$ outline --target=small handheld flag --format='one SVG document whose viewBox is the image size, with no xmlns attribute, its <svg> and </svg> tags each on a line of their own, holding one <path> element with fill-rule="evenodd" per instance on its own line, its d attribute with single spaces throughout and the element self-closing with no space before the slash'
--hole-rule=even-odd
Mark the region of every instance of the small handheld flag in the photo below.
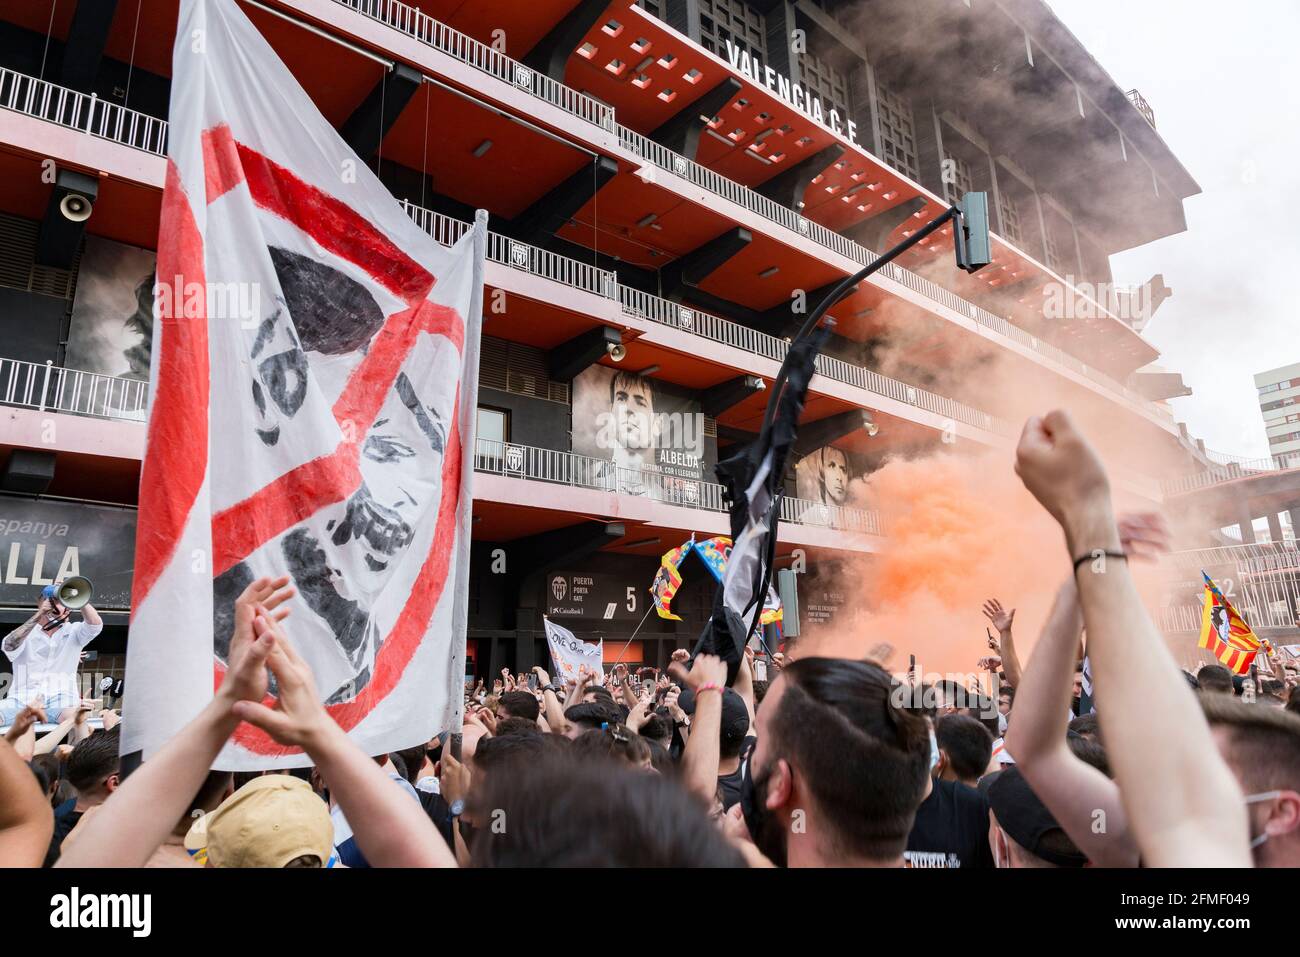
<svg viewBox="0 0 1300 957">
<path fill-rule="evenodd" d="M 1198 647 L 1207 649 L 1235 675 L 1243 675 L 1247 673 L 1257 653 L 1263 644 L 1209 576 L 1202 571 L 1204 581 L 1203 612 Z"/>
</svg>

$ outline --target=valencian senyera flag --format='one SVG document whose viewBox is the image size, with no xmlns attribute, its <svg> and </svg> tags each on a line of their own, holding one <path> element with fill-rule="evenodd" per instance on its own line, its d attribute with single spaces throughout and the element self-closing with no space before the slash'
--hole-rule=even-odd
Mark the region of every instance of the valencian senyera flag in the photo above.
<svg viewBox="0 0 1300 957">
<path fill-rule="evenodd" d="M 727 565 L 733 550 L 733 540 L 726 536 L 718 536 L 695 543 L 695 552 L 703 561 L 717 582 L 724 583 Z M 759 618 L 759 626 L 773 624 L 780 625 L 783 619 L 782 605 L 774 584 L 770 581 Z"/>
<path fill-rule="evenodd" d="M 655 610 L 660 618 L 672 620 L 682 619 L 671 611 L 671 603 L 682 582 L 680 567 L 683 561 L 691 552 L 696 542 L 693 534 L 691 539 L 681 545 L 669 550 L 661 556 L 661 563 L 650 589 Z"/>
<path fill-rule="evenodd" d="M 1217 659 L 1235 675 L 1243 675 L 1247 673 L 1257 653 L 1264 644 L 1257 636 L 1208 575 L 1203 571 L 1204 584 L 1203 611 L 1198 647 L 1208 649 Z"/>
<path fill-rule="evenodd" d="M 816 325 L 802 332 L 791 344 L 771 391 L 759 437 L 714 467 L 729 506 L 731 548 L 725 559 L 725 571 L 715 595 L 711 616 L 694 648 L 694 652 L 719 655 L 728 665 L 728 684 L 732 683 L 743 658 L 745 643 L 759 630 L 760 620 L 770 605 L 777 534 L 786 465 L 795 441 L 806 395 L 818 354 L 830 331 L 829 325 Z M 808 318 L 814 324 L 823 306 Z"/>
<path fill-rule="evenodd" d="M 335 721 L 370 755 L 408 747 L 459 724 L 464 666 L 472 456 L 467 454 L 476 402 L 486 215 L 450 250 L 421 231 L 324 118 L 234 0 L 181 0 L 173 63 L 168 162 L 162 203 L 150 407 L 139 507 L 123 752 L 149 755 L 201 709 L 223 677 L 235 597 L 256 577 L 290 574 L 298 592 L 287 627 Z M 223 751 L 217 767 L 239 770 L 307 765 L 308 759 L 245 723 Z"/>
<path fill-rule="evenodd" d="M 683 580 L 681 565 L 689 555 L 694 554 L 704 563 L 716 582 L 720 583 L 724 581 L 727 562 L 733 546 L 732 538 L 720 536 L 697 542 L 693 534 L 691 539 L 661 556 L 661 563 L 651 587 L 651 592 L 655 608 L 660 617 L 673 620 L 682 620 L 671 611 L 671 603 Z M 770 584 L 759 621 L 759 626 L 774 624 L 779 627 L 783 619 L 783 610 L 779 596 L 774 586 Z"/>
</svg>

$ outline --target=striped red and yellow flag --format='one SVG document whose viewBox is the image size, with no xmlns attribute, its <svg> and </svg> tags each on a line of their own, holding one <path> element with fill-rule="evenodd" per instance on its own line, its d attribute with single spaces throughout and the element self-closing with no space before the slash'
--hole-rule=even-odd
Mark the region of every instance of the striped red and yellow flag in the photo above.
<svg viewBox="0 0 1300 957">
<path fill-rule="evenodd" d="M 1209 650 L 1226 667 L 1235 675 L 1245 675 L 1263 643 L 1232 605 L 1209 576 L 1203 572 L 1204 588 L 1202 620 L 1198 646 Z"/>
<path fill-rule="evenodd" d="M 682 621 L 682 619 L 671 611 L 671 603 L 682 582 L 680 571 L 681 563 L 696 545 L 693 534 L 691 539 L 661 556 L 661 564 L 650 589 L 654 606 L 660 618 Z"/>
</svg>

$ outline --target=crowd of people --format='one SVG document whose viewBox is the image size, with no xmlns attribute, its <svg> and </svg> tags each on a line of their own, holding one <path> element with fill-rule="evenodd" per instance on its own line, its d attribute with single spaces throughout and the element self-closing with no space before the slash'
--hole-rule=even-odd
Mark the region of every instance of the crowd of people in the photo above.
<svg viewBox="0 0 1300 957">
<path fill-rule="evenodd" d="M 0 753 L 0 863 L 10 866 L 107 867 L 629 866 L 868 867 L 1300 866 L 1300 696 L 1294 671 L 1275 664 L 1272 677 L 1242 681 L 1217 664 L 1190 675 L 1177 665 L 1139 599 L 1127 564 L 1156 556 L 1168 543 L 1158 517 L 1113 515 L 1106 471 L 1067 415 L 1055 412 L 1028 422 L 1017 450 L 1016 472 L 1064 533 L 1054 606 L 1026 661 L 1016 651 L 1013 613 L 993 598 L 982 609 L 997 632 L 981 665 L 994 675 L 993 689 L 891 672 L 894 649 L 883 643 L 858 660 L 747 651 L 739 662 L 679 650 L 666 670 L 618 665 L 562 685 L 543 667 L 466 690 L 463 725 L 389 754 L 367 755 L 330 719 L 309 668 L 293 645 L 289 578 L 256 580 L 237 599 L 226 676 L 213 698 L 179 734 L 127 776 L 121 772 L 116 713 L 103 712 L 103 729 L 90 727 L 87 705 L 48 714 L 37 700 L 16 713 Z M 212 771 L 218 754 L 242 721 L 307 754 L 312 766 L 279 774 Z M 48 717 L 60 725 L 38 738 L 35 724 Z"/>
</svg>

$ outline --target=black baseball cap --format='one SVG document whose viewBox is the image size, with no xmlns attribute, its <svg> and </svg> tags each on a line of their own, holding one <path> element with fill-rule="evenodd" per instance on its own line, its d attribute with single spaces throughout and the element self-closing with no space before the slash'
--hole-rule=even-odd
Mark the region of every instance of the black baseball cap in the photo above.
<svg viewBox="0 0 1300 957">
<path fill-rule="evenodd" d="M 989 805 L 999 825 L 1011 839 L 1034 855 L 1060 867 L 1083 867 L 1087 862 L 1086 856 L 1066 837 L 1060 825 L 1033 791 L 1017 767 L 1010 765 L 1000 772 L 987 790 Z M 1045 838 L 1054 834 L 1061 835 L 1055 840 L 1045 843 Z"/>
<path fill-rule="evenodd" d="M 749 726 L 749 712 L 742 697 L 733 688 L 725 687 L 722 691 L 721 731 L 724 738 L 742 739 Z M 679 697 L 678 704 L 687 715 L 694 715 L 696 704 L 696 696 L 690 688 L 683 688 Z"/>
</svg>

